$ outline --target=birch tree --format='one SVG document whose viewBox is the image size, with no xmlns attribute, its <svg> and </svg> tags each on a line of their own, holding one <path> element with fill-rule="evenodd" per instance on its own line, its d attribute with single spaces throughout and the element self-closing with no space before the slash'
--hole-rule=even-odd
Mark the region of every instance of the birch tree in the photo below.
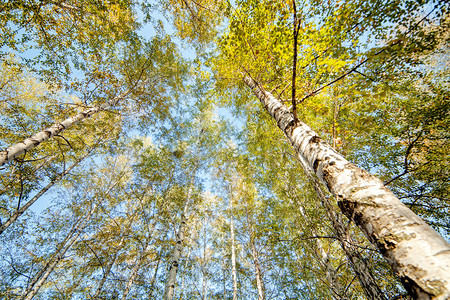
<svg viewBox="0 0 450 300">
<path fill-rule="evenodd" d="M 180 219 L 180 222 L 176 236 L 176 242 L 170 262 L 169 274 L 166 282 L 166 286 L 164 294 L 164 299 L 170 300 L 173 299 L 174 292 L 176 281 L 176 276 L 178 271 L 178 267 L 180 263 L 181 256 L 183 244 L 185 236 L 185 229 L 189 211 L 187 210 L 191 204 L 196 174 L 199 167 L 199 162 L 198 153 L 200 146 L 202 136 L 204 129 L 202 128 L 199 133 L 197 141 L 195 145 L 194 154 L 193 152 L 194 160 L 193 169 L 189 180 L 187 193 Z"/>
<path fill-rule="evenodd" d="M 281 55 L 269 40 L 258 41 L 257 35 L 250 28 L 240 15 L 236 15 L 236 21 L 230 29 L 230 37 L 242 37 L 241 44 L 246 50 L 230 55 L 236 57 L 241 56 L 236 67 L 242 71 L 244 82 L 254 93 L 276 122 L 298 154 L 306 160 L 309 166 L 323 183 L 338 199 L 339 206 L 349 219 L 353 220 L 385 256 L 409 292 L 417 297 L 443 299 L 448 296 L 448 270 L 449 259 L 445 254 L 449 247 L 448 243 L 405 206 L 386 188 L 380 180 L 350 163 L 327 144 L 305 123 L 296 121 L 296 116 L 279 100 L 270 93 L 257 78 L 270 78 L 274 72 L 266 73 L 262 69 L 267 59 L 262 53 L 268 55 L 277 53 L 279 61 L 283 61 Z M 329 67 L 321 68 L 325 75 L 318 74 L 320 80 L 302 99 L 291 98 L 293 102 L 303 102 L 350 73 L 370 59 L 366 58 L 328 82 L 322 80 L 338 70 L 339 63 L 335 61 L 322 62 Z M 275 32 L 289 39 L 289 33 L 284 29 L 269 25 L 259 31 Z M 247 5 L 240 13 L 247 11 L 256 16 L 265 14 L 270 15 L 266 10 Z M 224 39 L 224 55 L 230 57 L 226 43 L 231 40 Z M 408 33 L 416 29 L 419 21 L 412 23 Z M 375 56 L 387 51 L 383 49 L 373 52 Z M 263 51 L 265 45 L 273 47 L 273 51 L 267 49 Z M 286 7 L 280 10 L 286 15 Z M 305 22 L 302 27 L 306 30 L 307 26 Z M 418 268 L 425 271 L 418 273 Z M 354 32 L 348 32 L 344 34 L 354 34 Z M 304 51 L 312 51 L 312 47 Z M 436 281 L 437 285 L 429 284 Z M 330 24 L 332 32 L 334 27 Z M 325 22 L 334 18 L 328 18 Z M 351 54 L 351 51 L 343 55 Z"/>
<path fill-rule="evenodd" d="M 61 3 L 29 0 L 1 4 L 0 95 L 2 145 L 1 215 L 6 221 L 0 228 L 15 225 L 0 234 L 0 297 L 9 298 L 182 298 L 228 298 L 291 299 L 295 298 L 442 299 L 449 298 L 450 245 L 428 226 L 448 235 L 448 187 L 446 175 L 447 116 L 448 8 L 438 1 L 279 1 L 163 0 L 156 4 L 133 1 L 103 3 L 87 0 Z M 91 161 L 79 161 L 99 139 L 105 142 Z M 27 210 L 38 198 L 52 202 L 43 212 Z M 26 53 L 38 53 L 25 67 Z M 181 43 L 192 51 L 181 53 L 176 50 Z M 7 59 L 3 51 L 12 51 L 17 58 Z M 405 293 L 394 274 L 398 276 L 409 295 Z M 348 222 L 339 216 L 338 209 L 347 216 Z M 142 26 L 150 19 L 152 29 Z"/>
<path fill-rule="evenodd" d="M 257 83 L 249 77 L 245 77 L 245 81 L 274 118 L 287 136 L 300 156 L 307 160 L 310 167 L 329 190 L 339 199 L 338 203 L 342 211 L 362 229 L 372 242 L 377 245 L 399 275 L 410 292 L 418 297 L 440 297 L 444 299 L 449 292 L 450 288 L 445 286 L 449 276 L 449 258 L 444 254 L 450 247 L 448 243 L 403 204 L 388 190 L 384 186 L 380 180 L 350 163 L 316 135 L 306 124 L 302 123 L 298 126 L 292 126 L 293 117 L 287 108 L 268 92 L 260 88 Z M 428 270 L 420 274 L 416 272 L 417 269 Z M 439 282 L 438 286 L 429 282 Z"/>
</svg>

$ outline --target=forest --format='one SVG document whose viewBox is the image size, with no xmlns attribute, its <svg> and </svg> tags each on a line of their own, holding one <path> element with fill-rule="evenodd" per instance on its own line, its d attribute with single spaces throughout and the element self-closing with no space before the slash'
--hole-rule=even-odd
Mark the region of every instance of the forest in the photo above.
<svg viewBox="0 0 450 300">
<path fill-rule="evenodd" d="M 399 300 L 404 299 L 450 299 L 450 5 L 440 0 L 2 0 L 0 4 L 0 299 L 347 299 Z"/>
</svg>

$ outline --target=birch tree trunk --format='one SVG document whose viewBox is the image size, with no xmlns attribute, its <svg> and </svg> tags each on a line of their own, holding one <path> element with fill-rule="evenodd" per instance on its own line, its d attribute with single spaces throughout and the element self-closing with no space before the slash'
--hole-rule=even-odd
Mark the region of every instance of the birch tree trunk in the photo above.
<svg viewBox="0 0 450 300">
<path fill-rule="evenodd" d="M 131 88 L 107 102 L 99 106 L 88 109 L 78 113 L 74 116 L 70 117 L 63 121 L 55 124 L 48 128 L 18 143 L 7 148 L 7 149 L 0 152 L 0 167 L 29 150 L 46 141 L 52 137 L 59 134 L 65 130 L 85 119 L 116 104 L 132 92 Z"/>
<path fill-rule="evenodd" d="M 250 242 L 251 244 L 251 248 L 252 254 L 254 261 L 255 273 L 257 286 L 258 296 L 258 300 L 265 300 L 264 286 L 263 283 L 262 277 L 261 266 L 258 253 L 257 253 L 255 244 L 253 238 Z"/>
<path fill-rule="evenodd" d="M 152 295 L 155 288 L 155 284 L 157 275 L 161 261 L 161 256 L 162 248 L 158 256 L 157 264 L 155 268 L 155 269 L 151 282 L 150 288 L 149 295 L 148 299 L 152 299 Z"/>
<path fill-rule="evenodd" d="M 328 217 L 332 223 L 334 231 L 343 250 L 364 291 L 366 298 L 376 300 L 387 300 L 367 264 L 356 248 L 355 243 L 349 235 L 346 228 L 341 218 L 334 212 L 331 204 L 321 189 L 319 180 L 314 177 L 311 170 L 301 156 L 298 159 L 311 183 L 313 186 L 317 196 L 321 201 L 326 210 Z"/>
<path fill-rule="evenodd" d="M 400 278 L 407 291 L 417 299 L 450 299 L 450 245 L 430 227 L 401 202 L 379 179 L 349 162 L 324 141 L 308 126 L 300 121 L 295 125 L 293 116 L 286 106 L 269 93 L 263 89 L 252 78 L 245 76 L 244 80 L 278 124 L 279 128 L 283 131 L 300 157 L 304 158 L 320 180 L 338 200 L 338 204 L 343 213 L 356 224 L 379 249 Z"/>
<path fill-rule="evenodd" d="M 147 243 L 143 250 L 142 250 L 131 271 L 131 273 L 126 284 L 126 286 L 121 298 L 122 299 L 127 299 L 127 297 L 136 278 L 138 274 L 138 272 L 141 266 L 145 256 L 150 249 L 150 245 L 147 241 Z"/>
<path fill-rule="evenodd" d="M 205 130 L 202 128 L 198 136 L 196 144 L 195 162 L 193 171 L 190 179 L 188 191 L 181 216 L 179 229 L 176 236 L 176 243 L 173 254 L 171 260 L 169 271 L 169 275 L 166 282 L 165 290 L 163 298 L 165 300 L 172 300 L 174 295 L 174 290 L 176 282 L 176 277 L 181 256 L 182 250 L 182 245 L 184 240 L 185 230 L 187 219 L 188 207 L 190 203 L 194 185 L 196 173 L 198 168 L 199 163 L 197 155 L 198 149 L 200 144 L 201 136 Z"/>
<path fill-rule="evenodd" d="M 195 177 L 196 170 L 195 169 L 191 179 L 189 185 L 188 193 L 185 202 L 183 210 L 181 216 L 179 229 L 176 236 L 176 243 L 172 257 L 170 266 L 169 270 L 169 274 L 168 278 L 166 282 L 165 291 L 163 299 L 166 300 L 172 300 L 174 295 L 174 290 L 176 282 L 176 277 L 181 256 L 182 250 L 182 245 L 184 240 L 185 230 L 187 219 L 187 213 L 188 207 L 190 203 Z"/>
<path fill-rule="evenodd" d="M 185 279 L 186 277 L 184 273 L 183 276 L 184 274 L 182 281 L 180 295 L 180 299 L 184 299 L 185 285 Z M 184 267 L 186 271 L 188 264 L 190 257 L 192 249 L 193 248 L 190 248 L 186 256 L 188 258 L 185 261 Z"/>
<path fill-rule="evenodd" d="M 387 300 L 366 262 L 356 248 L 355 243 L 349 235 L 342 221 L 332 210 L 332 208 L 328 200 L 322 192 L 318 184 L 314 182 L 316 191 L 323 204 L 332 223 L 340 244 L 344 252 L 362 287 L 367 299 L 380 300 Z"/>
<path fill-rule="evenodd" d="M 73 227 L 65 239 L 45 265 L 32 280 L 27 288 L 21 297 L 21 299 L 28 300 L 32 299 L 38 292 L 47 279 L 54 269 L 63 258 L 65 254 L 78 239 L 84 229 L 88 223 L 97 207 L 97 204 L 95 204 L 90 211 L 84 220 L 79 219 Z"/>
<path fill-rule="evenodd" d="M 94 148 L 90 148 L 85 154 L 80 157 L 68 168 L 64 171 L 58 175 L 49 183 L 43 188 L 31 199 L 24 205 L 15 211 L 0 227 L 0 235 L 12 224 L 33 204 L 46 192 L 55 184 L 59 181 L 72 170 L 82 161 L 90 154 L 93 149 Z"/>
<path fill-rule="evenodd" d="M 236 260 L 236 256 L 235 251 L 236 253 L 235 239 L 233 211 L 233 208 L 232 197 L 230 197 L 229 206 L 230 204 L 230 225 L 231 253 L 232 271 L 233 291 L 233 300 L 237 300 L 237 275 Z"/>
<path fill-rule="evenodd" d="M 347 297 L 345 297 L 345 290 L 343 290 L 341 285 L 340 284 L 336 275 L 336 271 L 333 267 L 330 260 L 329 256 L 323 247 L 322 243 L 319 238 L 315 239 L 317 248 L 318 248 L 319 252 L 319 254 L 321 257 L 322 262 L 325 268 L 326 276 L 331 286 L 331 289 L 333 293 L 335 299 L 347 299 Z M 313 234 L 317 236 L 315 230 L 313 230 Z"/>
</svg>

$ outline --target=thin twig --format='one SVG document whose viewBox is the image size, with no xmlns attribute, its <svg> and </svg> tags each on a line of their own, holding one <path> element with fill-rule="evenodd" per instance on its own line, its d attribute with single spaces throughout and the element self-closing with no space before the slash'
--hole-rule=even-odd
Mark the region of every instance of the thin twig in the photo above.
<svg viewBox="0 0 450 300">
<path fill-rule="evenodd" d="M 294 125 L 298 124 L 296 101 L 295 97 L 296 95 L 296 79 L 297 57 L 297 48 L 298 32 L 300 25 L 300 23 L 297 18 L 297 12 L 296 7 L 295 0 L 293 2 L 294 17 L 293 32 L 294 42 L 293 49 L 294 53 L 293 53 L 292 80 L 292 111 L 294 119 Z"/>
</svg>

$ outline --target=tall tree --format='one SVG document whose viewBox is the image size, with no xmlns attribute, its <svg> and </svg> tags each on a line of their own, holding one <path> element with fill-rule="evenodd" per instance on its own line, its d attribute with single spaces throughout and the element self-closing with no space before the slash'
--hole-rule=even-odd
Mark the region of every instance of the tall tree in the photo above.
<svg viewBox="0 0 450 300">
<path fill-rule="evenodd" d="M 194 187 L 195 179 L 199 166 L 199 150 L 201 143 L 202 136 L 204 129 L 202 128 L 199 133 L 195 147 L 193 151 L 193 160 L 194 160 L 190 177 L 188 184 L 188 188 L 186 198 L 184 202 L 183 209 L 181 215 L 180 222 L 176 236 L 176 242 L 172 256 L 170 260 L 170 265 L 168 277 L 166 282 L 166 286 L 164 294 L 164 299 L 170 300 L 173 299 L 177 273 L 180 262 L 184 239 L 185 237 L 186 224 L 191 203 L 192 199 L 192 195 Z"/>
<path fill-rule="evenodd" d="M 450 291 L 448 285 L 448 270 L 449 258 L 444 254 L 449 248 L 449 244 L 405 206 L 389 191 L 385 188 L 382 182 L 349 162 L 330 147 L 303 122 L 295 124 L 295 117 L 286 106 L 263 87 L 264 82 L 270 82 L 271 87 L 280 87 L 271 82 L 284 75 L 285 70 L 276 66 L 284 65 L 289 56 L 283 55 L 284 47 L 278 47 L 269 39 L 258 38 L 265 33 L 288 40 L 292 39 L 284 27 L 278 25 L 287 23 L 283 18 L 289 12 L 284 5 L 273 5 L 273 12 L 246 2 L 237 10 L 229 31 L 223 39 L 223 54 L 226 59 L 233 57 L 235 63 L 230 62 L 225 68 L 218 68 L 223 75 L 242 72 L 245 84 L 250 87 L 287 137 L 299 155 L 303 157 L 324 185 L 337 197 L 341 210 L 362 229 L 372 242 L 377 245 L 399 276 L 410 293 L 419 297 L 446 297 Z M 340 57 L 336 58 L 326 48 L 321 51 L 318 45 L 307 47 L 311 42 L 305 42 L 305 48 L 298 51 L 313 54 L 316 50 L 320 54 L 311 61 L 305 59 L 305 68 L 301 74 L 303 80 L 314 81 L 314 86 L 307 86 L 305 96 L 299 100 L 290 99 L 294 102 L 304 102 L 336 82 L 356 71 L 373 57 L 377 57 L 392 50 L 400 41 L 394 41 L 384 47 L 357 54 L 341 42 L 327 40 L 323 34 L 341 33 L 340 38 L 358 43 L 364 42 L 355 38 L 355 32 L 351 28 L 366 22 L 366 17 L 358 17 L 361 21 L 355 25 L 347 24 L 337 21 L 344 14 L 359 16 L 359 11 L 353 7 L 354 3 L 333 9 L 331 5 L 326 8 L 330 17 L 324 16 L 314 8 L 304 11 L 303 24 L 299 31 L 311 32 L 318 24 L 309 21 L 312 16 L 319 15 L 323 21 L 319 28 L 324 32 L 312 39 L 322 42 L 328 47 L 339 48 Z M 404 12 L 404 8 L 397 3 L 389 9 L 399 9 L 392 14 L 388 11 L 369 11 L 386 19 L 400 14 Z M 405 35 L 422 31 L 421 18 L 417 21 L 409 21 Z M 343 70 L 342 66 L 348 65 L 347 59 L 364 56 L 360 62 Z M 380 35 L 385 34 L 376 23 L 368 27 Z M 330 22 L 336 22 L 349 30 L 344 32 Z M 311 39 L 311 34 L 303 34 L 300 38 Z M 261 30 L 253 31 L 253 26 L 260 26 Z M 326 58 L 319 57 L 321 52 L 326 54 Z M 252 16 L 244 20 L 242 14 Z M 417 259 L 420 251 L 422 259 Z M 415 272 L 419 269 L 429 271 Z M 235 70 L 230 70 L 233 63 Z M 249 74 L 259 79 L 250 78 Z M 268 18 L 275 23 L 267 22 Z M 409 66 L 403 62 L 402 66 Z"/>
</svg>

